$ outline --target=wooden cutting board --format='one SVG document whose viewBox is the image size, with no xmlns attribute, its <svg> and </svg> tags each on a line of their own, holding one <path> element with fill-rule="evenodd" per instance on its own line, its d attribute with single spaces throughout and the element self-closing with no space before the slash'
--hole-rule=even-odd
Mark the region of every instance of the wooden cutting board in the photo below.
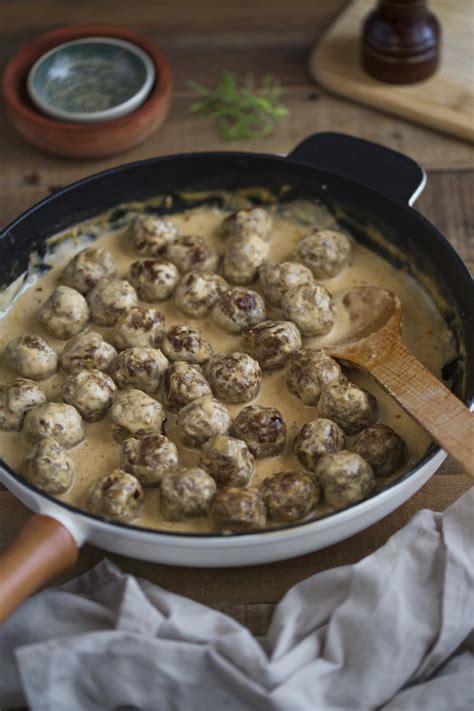
<svg viewBox="0 0 474 711">
<path fill-rule="evenodd" d="M 314 79 L 330 91 L 474 142 L 474 0 L 431 0 L 430 7 L 438 17 L 442 27 L 441 65 L 437 73 L 427 80 L 410 86 L 400 86 L 384 83 L 372 78 L 362 70 L 359 59 L 359 47 L 363 20 L 367 13 L 375 7 L 375 0 L 353 0 L 314 48 L 310 56 L 310 70 Z"/>
</svg>

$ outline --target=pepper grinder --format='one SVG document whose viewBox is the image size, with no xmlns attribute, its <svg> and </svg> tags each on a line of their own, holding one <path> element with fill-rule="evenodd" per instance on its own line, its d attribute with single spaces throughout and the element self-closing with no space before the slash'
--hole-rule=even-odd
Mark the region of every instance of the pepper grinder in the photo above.
<svg viewBox="0 0 474 711">
<path fill-rule="evenodd" d="M 378 5 L 365 19 L 362 40 L 362 65 L 369 74 L 382 81 L 395 84 L 410 84 L 426 79 L 434 73 L 439 63 L 440 25 L 434 14 L 428 9 L 426 0 L 379 0 Z"/>
</svg>

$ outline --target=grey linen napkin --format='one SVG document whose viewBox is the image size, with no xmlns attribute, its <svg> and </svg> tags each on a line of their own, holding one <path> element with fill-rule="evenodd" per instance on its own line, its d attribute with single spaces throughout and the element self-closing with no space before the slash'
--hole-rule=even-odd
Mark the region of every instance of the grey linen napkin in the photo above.
<svg viewBox="0 0 474 711">
<path fill-rule="evenodd" d="M 257 640 L 246 628 L 225 615 L 124 573 L 106 560 L 81 577 L 55 589 L 45 590 L 24 603 L 0 630 L 0 705 L 3 710 L 27 703 L 31 709 L 45 711 L 88 711 L 129 708 L 164 711 L 213 710 L 329 711 L 333 709 L 358 709 L 466 711 L 474 709 L 474 487 L 442 514 L 422 510 L 378 551 L 355 565 L 336 568 L 313 576 L 292 588 L 277 606 L 267 637 Z"/>
</svg>

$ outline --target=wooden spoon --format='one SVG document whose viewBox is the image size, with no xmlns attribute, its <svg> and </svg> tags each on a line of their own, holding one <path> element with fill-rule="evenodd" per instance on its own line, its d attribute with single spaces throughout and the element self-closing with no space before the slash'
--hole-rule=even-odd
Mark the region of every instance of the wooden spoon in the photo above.
<svg viewBox="0 0 474 711">
<path fill-rule="evenodd" d="M 358 368 L 369 372 L 390 395 L 416 420 L 428 431 L 443 449 L 462 465 L 468 474 L 474 477 L 474 416 L 462 402 L 428 370 L 418 360 L 406 347 L 401 336 L 402 305 L 399 298 L 391 292 L 375 287 L 362 287 L 349 290 L 342 297 L 342 303 L 349 321 L 347 336 L 343 342 L 324 346 L 325 350 L 332 356 Z"/>
</svg>

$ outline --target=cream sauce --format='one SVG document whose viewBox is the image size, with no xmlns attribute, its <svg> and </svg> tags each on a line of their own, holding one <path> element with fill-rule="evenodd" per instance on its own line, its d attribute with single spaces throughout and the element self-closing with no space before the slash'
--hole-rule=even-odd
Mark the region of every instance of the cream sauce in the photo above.
<svg viewBox="0 0 474 711">
<path fill-rule="evenodd" d="M 370 284 L 392 290 L 401 298 L 404 316 L 403 335 L 408 347 L 437 377 L 441 377 L 441 368 L 455 353 L 452 335 L 427 293 L 417 281 L 355 242 L 350 263 L 337 277 L 322 281 L 333 295 L 350 287 Z M 302 468 L 292 453 L 292 441 L 304 423 L 317 417 L 317 408 L 306 406 L 287 391 L 284 369 L 265 373 L 261 391 L 254 402 L 279 407 L 288 426 L 288 441 L 286 450 L 281 456 L 259 460 L 251 486 L 257 486 L 271 472 Z M 62 270 L 71 257 L 71 246 L 66 250 L 63 243 L 49 272 L 34 283 L 19 296 L 2 321 L 0 329 L 0 352 L 12 338 L 26 332 L 43 336 L 59 354 L 65 344 L 46 333 L 37 319 L 37 311 L 56 285 Z M 86 440 L 70 452 L 76 466 L 75 481 L 70 491 L 57 498 L 83 507 L 86 492 L 92 481 L 116 467 L 119 460 L 119 445 L 113 440 L 108 417 L 99 422 L 86 425 Z M 346 370 L 349 378 L 375 395 L 379 402 L 382 421 L 392 427 L 407 441 L 410 457 L 405 467 L 390 478 L 378 479 L 378 490 L 400 476 L 425 455 L 431 439 L 367 374 Z M 279 211 L 274 205 L 274 234 L 269 261 L 283 261 L 289 259 L 299 239 L 310 230 L 299 218 L 300 204 L 293 214 L 289 207 Z M 226 212 L 216 207 L 196 207 L 168 217 L 183 233 L 199 234 L 207 237 L 222 254 L 223 244 L 216 231 Z M 167 324 L 185 323 L 198 330 L 213 346 L 215 351 L 240 351 L 240 337 L 227 334 L 216 327 L 210 318 L 195 320 L 179 312 L 170 300 L 155 305 L 165 315 Z M 178 522 L 169 522 L 162 517 L 159 508 L 159 490 L 145 489 L 146 508 L 135 524 L 154 529 L 176 531 L 209 532 L 210 524 L 206 516 Z M 110 250 L 118 265 L 120 274 L 126 276 L 129 264 L 138 258 L 128 249 L 122 230 L 107 230 L 105 226 L 96 243 Z M 1 455 L 14 470 L 19 471 L 28 445 L 21 434 L 0 432 Z M 181 464 L 185 466 L 197 463 L 199 452 L 181 446 L 176 436 L 175 416 L 169 414 L 166 429 L 167 433 L 179 446 Z M 60 401 L 64 372 L 40 383 L 50 401 Z M 305 339 L 304 345 L 321 345 L 335 339 L 344 322 L 341 318 L 329 336 L 318 339 Z M 334 222 L 330 213 L 319 210 L 317 220 L 312 222 L 313 228 L 329 225 Z M 0 365 L 0 382 L 10 380 L 14 375 L 1 359 Z M 103 334 L 110 341 L 112 329 L 99 327 L 91 323 L 90 328 Z M 322 503 L 312 516 L 317 517 L 332 510 Z M 228 405 L 231 414 L 235 415 L 244 405 Z M 270 309 L 269 316 L 278 318 L 278 312 Z M 106 224 L 103 215 L 96 224 Z M 258 289 L 258 283 L 249 288 Z"/>
</svg>

